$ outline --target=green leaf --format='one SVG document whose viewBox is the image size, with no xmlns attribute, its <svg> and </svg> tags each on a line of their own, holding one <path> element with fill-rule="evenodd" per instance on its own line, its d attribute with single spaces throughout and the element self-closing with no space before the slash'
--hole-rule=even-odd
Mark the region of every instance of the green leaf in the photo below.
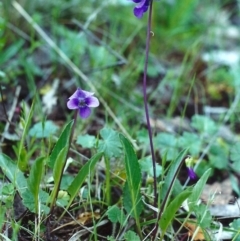
<svg viewBox="0 0 240 241">
<path fill-rule="evenodd" d="M 162 159 L 165 154 L 167 157 L 167 161 L 170 161 L 176 158 L 178 153 L 177 145 L 177 141 L 176 137 L 172 134 L 166 133 L 159 133 L 154 139 L 155 147 L 160 150 L 161 158 L 162 156 Z M 167 152 L 167 156 L 166 154 Z"/>
<path fill-rule="evenodd" d="M 236 241 L 240 241 L 240 218 L 233 220 L 233 221 L 231 224 L 230 222 L 230 226 L 233 230 L 233 235 L 232 240 Z"/>
<path fill-rule="evenodd" d="M 216 124 L 213 120 L 206 116 L 196 115 L 195 114 L 192 118 L 191 126 L 198 130 L 199 132 L 208 136 L 215 134 L 218 129 L 217 125 Z"/>
<path fill-rule="evenodd" d="M 149 144 L 149 138 L 148 131 L 146 129 L 142 129 L 142 130 L 137 131 L 137 134 L 136 132 L 138 142 L 142 144 L 147 145 Z"/>
<path fill-rule="evenodd" d="M 44 157 L 40 157 L 34 162 L 30 170 L 30 172 L 28 180 L 28 187 L 31 192 L 33 195 L 35 202 L 35 213 L 38 213 L 39 196 L 39 192 L 40 186 L 41 181 L 44 170 L 44 163 L 45 159 Z"/>
<path fill-rule="evenodd" d="M 192 190 L 192 194 L 190 195 L 188 199 L 188 203 L 190 211 L 190 212 L 197 203 L 200 198 L 201 194 L 208 179 L 211 173 L 211 169 L 208 169 L 198 181 L 195 185 Z"/>
<path fill-rule="evenodd" d="M 126 220 L 127 217 L 126 216 L 120 208 L 115 205 L 114 206 L 108 207 L 107 214 L 109 219 L 112 223 L 116 223 L 119 222 L 122 226 Z"/>
<path fill-rule="evenodd" d="M 240 142 L 236 142 L 238 143 L 234 144 L 230 151 L 230 159 L 233 163 L 232 164 L 233 169 L 238 172 L 240 169 L 240 157 L 239 159 L 240 155 Z"/>
<path fill-rule="evenodd" d="M 219 144 L 216 141 L 216 143 L 212 145 L 209 151 L 209 155 L 208 153 L 210 163 L 212 166 L 218 169 L 226 169 L 228 165 L 228 147 L 223 146 Z"/>
<path fill-rule="evenodd" d="M 63 207 L 67 206 L 70 199 L 70 197 L 68 193 L 67 192 L 67 191 L 60 190 L 57 197 L 57 201 L 56 204 L 61 207 Z"/>
<path fill-rule="evenodd" d="M 8 183 L 1 185 L 0 192 L 0 194 L 5 195 L 11 196 L 14 195 L 15 189 L 14 185 L 11 183 Z"/>
<path fill-rule="evenodd" d="M 175 216 L 176 213 L 184 201 L 188 198 L 191 193 L 189 190 L 186 190 L 184 191 L 174 198 L 174 199 L 167 207 L 164 211 L 159 222 L 159 225 L 161 229 L 163 236 L 167 230 L 167 229 L 173 220 Z"/>
<path fill-rule="evenodd" d="M 48 165 L 52 168 L 54 167 L 55 163 L 55 162 L 60 151 L 65 147 L 69 147 L 69 141 L 71 134 L 72 127 L 74 122 L 74 120 L 72 120 L 66 125 L 59 138 L 53 149 L 51 154 L 49 158 L 49 162 Z"/>
<path fill-rule="evenodd" d="M 167 194 L 167 193 L 171 193 L 171 191 L 173 188 L 173 186 L 171 186 L 171 183 L 174 182 L 174 178 L 176 173 L 180 168 L 180 165 L 181 167 L 183 161 L 187 154 L 188 150 L 189 149 L 184 149 L 186 150 L 181 151 L 176 159 L 173 160 L 167 174 L 162 188 L 161 199 L 164 200 L 164 199 Z M 168 189 L 171 188 L 171 190 Z M 187 177 L 186 178 L 187 180 Z"/>
<path fill-rule="evenodd" d="M 50 121 L 46 121 L 43 126 L 42 122 L 36 123 L 29 131 L 29 135 L 36 138 L 48 138 L 54 135 L 59 128 L 58 126 L 53 123 L 55 122 Z"/>
<path fill-rule="evenodd" d="M 152 161 L 151 157 L 147 157 L 142 159 L 139 161 L 140 167 L 141 165 L 141 170 L 147 172 L 152 178 L 153 176 L 153 168 Z M 157 163 L 156 164 L 156 176 L 159 177 L 161 175 L 162 171 L 162 167 Z"/>
<path fill-rule="evenodd" d="M 83 183 L 87 177 L 91 172 L 94 168 L 99 159 L 102 157 L 103 153 L 98 153 L 95 155 L 89 160 L 87 162 L 80 170 L 77 175 L 72 182 L 67 190 L 71 197 L 67 207 L 66 210 L 68 210 L 68 206 L 69 207 L 76 196 Z"/>
<path fill-rule="evenodd" d="M 19 52 L 22 47 L 24 43 L 24 42 L 21 38 L 20 40 L 10 45 L 10 47 L 8 47 L 5 51 L 1 51 L 0 60 L 0 65 L 5 63 L 10 60 L 13 56 Z"/>
<path fill-rule="evenodd" d="M 212 219 L 212 217 L 210 213 L 210 211 L 209 211 L 207 206 L 203 204 L 198 205 L 200 206 L 195 206 L 193 210 L 194 211 L 197 218 L 198 223 L 201 228 L 204 229 L 210 227 Z"/>
<path fill-rule="evenodd" d="M 192 156 L 198 156 L 201 150 L 202 144 L 201 140 L 197 134 L 188 132 L 184 132 L 182 136 L 179 139 L 179 146 L 182 148 L 189 148 L 189 151 Z"/>
<path fill-rule="evenodd" d="M 73 174 L 68 175 L 64 175 L 64 173 L 61 179 L 61 183 L 60 188 L 62 190 L 67 190 L 70 185 L 74 179 L 75 178 L 71 175 Z"/>
<path fill-rule="evenodd" d="M 130 230 L 126 232 L 124 236 L 125 240 L 128 241 L 140 241 L 140 239 L 138 235 L 134 232 Z"/>
<path fill-rule="evenodd" d="M 66 162 L 66 158 L 68 153 L 68 146 L 67 146 L 61 150 L 58 155 L 54 164 L 53 172 L 54 186 L 54 187 L 50 196 L 50 199 L 48 200 L 48 204 L 49 202 L 51 206 L 53 205 L 55 201 L 57 196 L 57 192 L 59 191 L 60 184 L 63 171 Z"/>
<path fill-rule="evenodd" d="M 239 181 L 237 177 L 235 175 L 231 174 L 230 173 L 230 178 L 233 190 L 235 192 L 239 195 L 237 196 L 240 196 Z"/>
<path fill-rule="evenodd" d="M 121 134 L 119 136 L 121 141 L 124 148 L 125 156 L 126 180 L 126 181 L 123 192 L 123 198 L 124 206 L 127 212 L 133 216 L 137 221 L 142 210 L 143 208 L 143 203 L 142 203 L 140 191 L 141 185 L 141 175 L 140 166 L 135 152 L 133 148 L 131 143 Z"/>
<path fill-rule="evenodd" d="M 61 179 L 64 167 L 65 167 L 66 160 L 68 152 L 68 148 L 67 146 L 63 148 L 59 153 L 54 164 L 53 172 L 53 176 L 54 182 L 55 184 L 59 182 Z"/>
<path fill-rule="evenodd" d="M 96 140 L 95 136 L 89 135 L 86 135 L 82 136 L 78 136 L 76 143 L 80 145 L 84 148 L 93 148 L 95 146 Z"/>
<path fill-rule="evenodd" d="M 100 140 L 99 142 L 98 151 L 100 152 L 104 152 L 105 155 L 109 158 L 114 157 L 112 156 L 118 157 L 122 155 L 121 143 L 119 139 L 119 136 L 117 132 L 111 129 L 107 128 L 103 128 L 100 132 L 100 134 L 103 140 Z"/>
<path fill-rule="evenodd" d="M 32 193 L 28 191 L 25 191 L 22 196 L 23 200 L 22 200 L 24 205 L 32 212 L 35 212 L 35 201 L 34 197 Z M 49 196 L 50 195 L 46 192 L 42 190 L 40 190 L 39 193 L 39 199 L 40 207 L 39 205 L 40 212 L 44 212 L 44 214 L 48 214 L 50 210 L 48 206 L 46 204 L 46 200 L 48 200 Z"/>
<path fill-rule="evenodd" d="M 25 191 L 27 187 L 27 181 L 24 175 L 19 168 L 18 168 L 16 163 L 12 161 L 9 157 L 4 154 L 0 154 L 0 166 L 4 174 L 9 180 L 17 189 L 20 195 L 22 196 L 22 193 L 25 192 Z"/>
</svg>

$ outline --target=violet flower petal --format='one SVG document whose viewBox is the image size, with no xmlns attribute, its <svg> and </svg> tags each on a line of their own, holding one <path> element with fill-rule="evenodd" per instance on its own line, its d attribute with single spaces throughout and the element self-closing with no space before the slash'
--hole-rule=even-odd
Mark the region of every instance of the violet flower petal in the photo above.
<svg viewBox="0 0 240 241">
<path fill-rule="evenodd" d="M 79 113 L 80 117 L 84 119 L 89 117 L 89 116 L 91 113 L 91 109 L 87 106 L 79 108 Z"/>
<path fill-rule="evenodd" d="M 144 6 L 148 7 L 149 3 L 149 1 L 147 0 L 144 0 L 140 1 L 138 4 L 137 2 L 136 8 L 143 8 Z"/>
<path fill-rule="evenodd" d="M 193 168 L 188 167 L 187 170 L 188 168 L 188 174 L 189 178 L 193 180 L 197 178 L 197 177 L 193 169 Z"/>
<path fill-rule="evenodd" d="M 92 96 L 88 97 L 85 99 L 86 106 L 87 105 L 89 107 L 98 107 L 99 106 L 99 102 L 97 98 Z"/>
<path fill-rule="evenodd" d="M 69 99 L 67 103 L 67 107 L 70 109 L 78 109 L 79 108 L 78 104 L 79 106 L 79 100 L 75 98 L 71 98 L 73 99 Z"/>
<path fill-rule="evenodd" d="M 73 98 L 78 99 L 80 97 L 84 97 L 80 95 L 83 93 L 78 89 L 77 89 L 72 96 L 69 97 L 69 99 L 75 99 Z"/>
<path fill-rule="evenodd" d="M 133 11 L 134 15 L 138 18 L 142 18 L 144 12 L 142 8 L 137 8 L 135 7 Z"/>
<path fill-rule="evenodd" d="M 81 118 L 85 119 L 86 118 L 91 114 L 91 110 L 90 107 L 98 107 L 99 105 L 99 101 L 96 97 L 92 96 L 94 95 L 94 93 L 82 90 L 83 89 L 78 88 L 69 99 L 67 103 L 67 107 L 70 109 L 78 109 L 79 114 Z"/>
<path fill-rule="evenodd" d="M 142 14 L 147 11 L 149 6 L 149 2 L 150 4 L 149 0 L 144 0 L 138 1 L 134 0 L 135 3 L 137 3 L 133 11 L 135 16 L 138 18 L 140 18 L 144 15 Z"/>
<path fill-rule="evenodd" d="M 86 97 L 94 95 L 94 93 L 82 90 L 79 88 L 78 88 L 70 98 L 69 96 L 69 99 L 73 99 L 74 98 L 78 99 L 79 98 L 86 98 Z"/>
</svg>

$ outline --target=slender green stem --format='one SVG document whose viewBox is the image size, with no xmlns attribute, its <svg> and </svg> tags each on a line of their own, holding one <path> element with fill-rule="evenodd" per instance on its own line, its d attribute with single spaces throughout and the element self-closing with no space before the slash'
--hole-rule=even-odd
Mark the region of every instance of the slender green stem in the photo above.
<svg viewBox="0 0 240 241">
<path fill-rule="evenodd" d="M 106 201 L 109 206 L 111 203 L 111 193 L 110 178 L 110 162 L 109 158 L 105 155 L 104 160 L 105 158 L 106 172 L 106 185 L 105 189 Z"/>
<path fill-rule="evenodd" d="M 146 43 L 145 56 L 144 72 L 143 81 L 143 89 L 144 103 L 145 113 L 147 124 L 148 131 L 149 137 L 151 154 L 152 158 L 153 171 L 153 175 L 154 183 L 153 182 L 154 188 L 154 205 L 156 208 L 157 204 L 157 189 L 156 170 L 156 162 L 153 144 L 152 132 L 150 122 L 148 106 L 147 91 L 147 73 L 149 54 L 150 39 L 151 33 L 151 29 L 152 9 L 152 1 L 150 1 L 149 12 L 148 18 L 147 33 Z M 156 219 L 156 214 L 154 214 L 155 216 Z"/>
</svg>

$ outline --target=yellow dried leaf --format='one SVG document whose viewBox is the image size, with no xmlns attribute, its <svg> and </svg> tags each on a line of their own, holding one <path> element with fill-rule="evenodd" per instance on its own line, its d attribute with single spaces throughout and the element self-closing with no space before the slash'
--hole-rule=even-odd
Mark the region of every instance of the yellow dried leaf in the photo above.
<svg viewBox="0 0 240 241">
<path fill-rule="evenodd" d="M 78 216 L 77 221 L 78 222 L 83 225 L 85 225 L 92 222 L 93 219 L 97 220 L 100 219 L 100 213 L 98 212 L 85 212 L 83 213 L 82 213 Z"/>
<path fill-rule="evenodd" d="M 187 228 L 189 230 L 188 234 L 189 236 L 193 236 L 195 232 L 198 227 L 198 225 L 194 223 L 187 222 L 184 224 L 185 228 Z M 204 233 L 202 229 L 200 228 L 199 227 L 198 231 L 193 240 L 197 241 L 198 240 L 205 240 Z"/>
</svg>

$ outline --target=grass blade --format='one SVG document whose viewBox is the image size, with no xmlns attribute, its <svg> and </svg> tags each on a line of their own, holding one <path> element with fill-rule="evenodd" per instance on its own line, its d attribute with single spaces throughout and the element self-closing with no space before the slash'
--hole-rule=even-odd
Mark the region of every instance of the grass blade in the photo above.
<svg viewBox="0 0 240 241">
<path fill-rule="evenodd" d="M 21 117 L 21 123 L 23 127 L 23 130 L 22 137 L 19 144 L 18 149 L 18 160 L 17 164 L 20 170 L 24 172 L 25 171 L 27 170 L 28 166 L 28 160 L 26 157 L 26 150 L 24 146 L 25 139 L 27 134 L 30 127 L 31 122 L 35 106 L 36 98 L 34 98 L 29 112 L 27 112 L 25 104 L 23 106 L 23 117 Z"/>
</svg>

